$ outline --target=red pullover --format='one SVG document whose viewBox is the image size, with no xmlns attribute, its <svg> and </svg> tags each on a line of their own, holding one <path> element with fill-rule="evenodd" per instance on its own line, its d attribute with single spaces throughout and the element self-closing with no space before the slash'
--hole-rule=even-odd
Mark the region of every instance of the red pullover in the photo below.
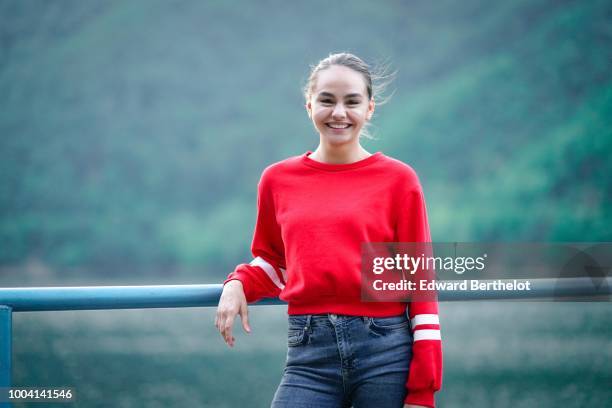
<svg viewBox="0 0 612 408">
<path fill-rule="evenodd" d="M 316 314 L 327 313 L 376 317 L 396 316 L 405 312 L 407 302 L 361 302 L 361 243 L 366 242 L 431 242 L 423 194 L 417 175 L 411 167 L 379 152 L 357 162 L 348 164 L 326 164 L 309 159 L 309 152 L 301 156 L 293 157 L 265 168 L 258 186 L 258 211 L 252 247 L 253 262 L 238 265 L 223 284 L 236 278 L 242 282 L 247 301 L 254 302 L 264 297 L 278 297 L 288 303 L 288 314 Z M 442 377 L 442 354 L 437 301 L 427 302 L 411 302 L 408 306 L 414 338 L 413 352 L 407 384 L 408 393 L 406 403 L 434 407 L 434 392 L 440 389 Z"/>
</svg>

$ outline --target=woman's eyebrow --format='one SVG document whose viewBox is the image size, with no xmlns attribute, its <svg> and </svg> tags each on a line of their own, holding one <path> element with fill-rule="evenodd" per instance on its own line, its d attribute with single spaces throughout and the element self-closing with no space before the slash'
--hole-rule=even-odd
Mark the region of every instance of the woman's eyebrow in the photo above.
<svg viewBox="0 0 612 408">
<path fill-rule="evenodd" d="M 320 92 L 319 95 L 319 97 L 335 97 L 335 95 L 331 93 L 327 92 Z"/>
<path fill-rule="evenodd" d="M 335 95 L 331 93 L 323 91 L 324 92 L 320 92 L 319 95 L 321 97 L 335 97 Z M 351 98 L 358 97 L 362 97 L 362 95 L 358 93 L 352 93 L 344 96 L 344 98 Z"/>
</svg>

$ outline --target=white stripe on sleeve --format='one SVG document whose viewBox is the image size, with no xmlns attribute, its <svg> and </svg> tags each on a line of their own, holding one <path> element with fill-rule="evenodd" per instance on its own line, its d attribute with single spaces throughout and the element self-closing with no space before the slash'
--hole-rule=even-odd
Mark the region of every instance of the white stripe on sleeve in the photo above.
<svg viewBox="0 0 612 408">
<path fill-rule="evenodd" d="M 273 266 L 260 257 L 255 257 L 249 264 L 253 266 L 257 266 L 261 267 L 268 276 L 273 283 L 282 290 L 285 286 L 279 279 Z M 283 275 L 284 277 L 284 272 Z"/>
<path fill-rule="evenodd" d="M 417 325 L 428 324 L 434 324 L 439 325 L 439 318 L 437 314 L 418 314 L 420 315 L 415 315 L 411 320 L 411 324 L 413 328 L 417 326 Z"/>
<path fill-rule="evenodd" d="M 427 340 L 441 340 L 441 337 L 440 330 L 426 329 L 422 330 L 415 330 L 414 333 L 414 341 Z"/>
</svg>

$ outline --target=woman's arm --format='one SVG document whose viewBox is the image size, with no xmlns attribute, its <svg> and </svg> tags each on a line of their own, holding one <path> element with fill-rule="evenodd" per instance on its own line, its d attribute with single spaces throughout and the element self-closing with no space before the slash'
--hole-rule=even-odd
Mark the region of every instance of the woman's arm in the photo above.
<svg viewBox="0 0 612 408">
<path fill-rule="evenodd" d="M 215 325 L 230 348 L 236 343 L 231 331 L 236 315 L 240 314 L 244 330 L 250 333 L 250 327 L 248 323 L 248 307 L 247 302 L 254 302 L 265 297 L 278 297 L 284 287 L 286 280 L 284 253 L 284 247 L 279 226 L 276 217 L 269 179 L 265 170 L 258 186 L 257 217 L 252 246 L 252 251 L 254 258 L 249 264 L 239 264 L 224 282 L 223 292 L 220 300 L 215 321 Z"/>
<path fill-rule="evenodd" d="M 406 385 L 408 392 L 405 404 L 409 406 L 418 406 L 435 407 L 434 393 L 441 388 L 442 378 L 442 347 L 441 342 L 437 300 L 434 297 L 425 301 L 414 301 L 409 304 L 409 312 L 414 338 L 412 359 L 410 364 L 409 377 Z M 432 242 L 428 223 L 424 195 L 415 173 L 414 179 L 406 189 L 400 200 L 400 208 L 397 225 L 397 234 L 399 242 Z"/>
</svg>

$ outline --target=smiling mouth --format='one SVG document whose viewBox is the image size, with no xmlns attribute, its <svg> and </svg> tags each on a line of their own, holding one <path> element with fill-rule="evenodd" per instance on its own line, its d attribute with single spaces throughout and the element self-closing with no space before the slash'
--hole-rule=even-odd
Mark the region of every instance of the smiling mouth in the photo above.
<svg viewBox="0 0 612 408">
<path fill-rule="evenodd" d="M 353 125 L 346 123 L 327 123 L 326 126 L 332 129 L 339 130 L 348 129 L 348 128 Z"/>
</svg>

